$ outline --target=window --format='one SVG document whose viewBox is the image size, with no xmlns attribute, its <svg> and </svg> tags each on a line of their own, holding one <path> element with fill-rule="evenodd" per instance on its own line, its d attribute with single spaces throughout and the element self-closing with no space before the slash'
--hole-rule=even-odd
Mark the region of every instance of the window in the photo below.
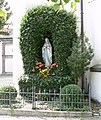
<svg viewBox="0 0 101 120">
<path fill-rule="evenodd" d="M 0 38 L 2 42 L 1 43 L 1 49 L 2 47 L 1 52 L 1 56 L 2 60 L 0 61 L 2 66 L 1 69 L 1 74 L 12 74 L 13 72 L 13 39 L 11 38 L 1 38 L 3 39 Z"/>
</svg>

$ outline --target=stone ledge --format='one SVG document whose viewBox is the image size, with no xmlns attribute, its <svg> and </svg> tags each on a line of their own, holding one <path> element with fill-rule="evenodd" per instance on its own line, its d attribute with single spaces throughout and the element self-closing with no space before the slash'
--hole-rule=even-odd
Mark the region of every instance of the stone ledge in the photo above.
<svg viewBox="0 0 101 120">
<path fill-rule="evenodd" d="M 6 77 L 11 76 L 12 78 L 13 74 L 12 73 L 10 74 L 0 74 L 0 77 Z"/>
<path fill-rule="evenodd" d="M 91 117 L 92 116 L 92 112 L 77 112 L 63 111 L 54 111 L 40 110 L 23 110 L 15 109 L 17 110 L 13 109 L 0 109 L 0 115 L 4 115 L 19 116 L 32 116 L 37 117 L 35 116 L 40 117 Z"/>
<path fill-rule="evenodd" d="M 93 66 L 90 68 L 91 73 L 92 72 L 101 72 L 101 64 L 98 64 Z"/>
</svg>

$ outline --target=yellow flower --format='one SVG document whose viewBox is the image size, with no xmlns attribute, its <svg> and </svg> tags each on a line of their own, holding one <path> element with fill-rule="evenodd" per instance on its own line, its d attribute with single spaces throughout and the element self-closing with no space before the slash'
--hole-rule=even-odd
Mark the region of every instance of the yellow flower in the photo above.
<svg viewBox="0 0 101 120">
<path fill-rule="evenodd" d="M 47 69 L 44 69 L 40 71 L 39 73 L 40 77 L 42 75 L 45 77 L 47 77 L 49 72 L 48 71 Z"/>
<path fill-rule="evenodd" d="M 46 70 L 48 69 L 43 69 L 42 71 L 43 73 L 48 71 Z"/>
</svg>

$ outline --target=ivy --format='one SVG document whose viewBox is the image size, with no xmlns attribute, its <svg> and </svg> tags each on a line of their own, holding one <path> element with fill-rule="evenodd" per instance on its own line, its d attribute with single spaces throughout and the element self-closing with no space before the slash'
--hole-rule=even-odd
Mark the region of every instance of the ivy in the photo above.
<svg viewBox="0 0 101 120">
<path fill-rule="evenodd" d="M 47 0 L 53 2 L 53 7 L 55 11 L 59 11 L 62 7 L 64 10 L 64 5 L 71 3 L 70 4 L 70 5 L 74 13 L 76 10 L 76 4 L 80 2 L 80 0 Z"/>
<path fill-rule="evenodd" d="M 93 57 L 93 51 L 88 41 L 88 37 L 84 39 L 84 44 L 82 47 L 81 41 L 81 37 L 78 37 L 77 33 L 76 32 L 76 18 L 73 14 L 73 13 L 62 10 L 56 12 L 53 7 L 43 6 L 39 6 L 35 8 L 34 7 L 27 10 L 25 14 L 22 19 L 20 26 L 20 39 L 19 43 L 22 56 L 24 72 L 24 77 L 22 74 L 22 76 L 19 80 L 19 82 L 20 90 L 25 89 L 26 92 L 28 86 L 29 90 L 33 86 L 43 89 L 45 89 L 43 88 L 54 90 L 55 88 L 58 92 L 61 85 L 62 88 L 63 87 L 68 84 L 72 84 L 77 83 L 78 77 L 79 79 L 83 73 L 88 69 L 88 65 L 89 65 Z M 49 38 L 50 42 L 52 46 L 52 54 L 53 52 L 52 59 L 53 64 L 55 63 L 59 67 L 52 70 L 54 71 L 50 70 L 48 77 L 44 77 L 44 75 L 39 76 L 39 69 L 35 69 L 36 63 L 40 62 L 40 63 L 44 64 L 44 62 L 42 58 L 42 48 L 46 37 Z M 83 46 L 83 50 L 82 52 L 82 48 Z M 54 72 L 55 74 L 51 73 Z"/>
<path fill-rule="evenodd" d="M 53 63 L 55 62 L 58 64 L 59 68 L 58 67 L 59 73 L 59 75 L 62 75 L 63 72 L 66 76 L 68 73 L 68 67 L 66 63 L 66 60 L 71 53 L 70 49 L 72 45 L 73 41 L 75 41 L 77 37 L 76 30 L 76 17 L 71 13 L 64 10 L 62 10 L 57 13 L 52 7 L 43 6 L 39 6 L 35 8 L 34 7 L 28 10 L 22 19 L 20 27 L 20 46 L 22 57 L 25 74 L 31 74 L 31 71 L 35 65 L 37 61 L 43 62 L 42 57 L 42 45 L 43 47 L 45 37 L 47 37 L 49 38 L 52 45 L 53 51 Z"/>
</svg>

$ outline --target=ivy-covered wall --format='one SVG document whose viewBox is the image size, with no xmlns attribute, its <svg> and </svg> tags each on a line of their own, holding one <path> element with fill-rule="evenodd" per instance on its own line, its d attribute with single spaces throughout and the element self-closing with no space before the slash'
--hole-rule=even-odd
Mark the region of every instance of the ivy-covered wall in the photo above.
<svg viewBox="0 0 101 120">
<path fill-rule="evenodd" d="M 58 92 L 61 85 L 62 88 L 63 87 L 68 84 L 77 84 L 78 80 L 85 72 L 89 68 L 88 64 L 89 65 L 93 57 L 93 51 L 88 41 L 88 38 L 84 37 L 84 44 L 82 47 L 82 42 L 81 37 L 78 36 L 76 30 L 76 17 L 73 13 L 65 11 L 66 10 L 61 10 L 57 12 L 51 7 L 45 6 L 38 6 L 37 8 L 33 7 L 28 10 L 27 11 L 23 17 L 20 26 L 20 41 L 19 43 L 22 56 L 23 63 L 24 73 L 19 79 L 19 84 L 18 82 L 21 91 L 24 89 L 25 92 L 27 89 L 32 89 L 32 86 L 35 86 L 36 88 L 47 89 L 54 90 L 55 88 Z M 48 77 L 44 71 L 44 75 L 40 75 L 44 69 L 41 70 L 37 69 L 36 63 L 41 63 L 41 66 L 44 62 L 42 58 L 42 48 L 46 37 L 49 38 L 50 42 L 52 46 L 52 65 L 56 64 L 59 67 L 51 68 L 48 75 Z"/>
<path fill-rule="evenodd" d="M 76 28 L 76 17 L 71 13 L 64 10 L 60 10 L 59 12 L 53 11 L 55 10 L 51 7 L 43 6 L 39 6 L 35 8 L 34 7 L 29 9 L 26 13 L 22 19 L 20 27 L 20 46 L 22 57 L 24 70 L 27 75 L 31 74 L 32 72 L 33 67 L 35 67 L 36 62 L 41 61 L 39 62 L 43 62 L 42 55 L 42 47 L 44 43 L 44 40 L 46 37 L 49 38 L 51 45 L 52 43 L 53 53 L 53 64 L 55 61 L 57 65 L 58 63 L 58 70 L 57 74 L 62 75 L 62 74 L 66 75 L 69 74 L 69 71 L 66 61 L 71 52 L 72 43 L 77 39 Z"/>
</svg>

